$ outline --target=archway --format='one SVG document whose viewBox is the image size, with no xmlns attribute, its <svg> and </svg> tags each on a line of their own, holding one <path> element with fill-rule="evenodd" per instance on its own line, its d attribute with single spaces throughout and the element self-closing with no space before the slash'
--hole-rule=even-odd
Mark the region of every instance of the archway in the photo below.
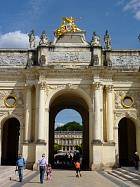
<svg viewBox="0 0 140 187">
<path fill-rule="evenodd" d="M 127 118 L 124 118 L 120 120 L 119 125 L 118 133 L 119 147 L 119 162 L 120 166 L 132 166 L 132 155 L 136 150 L 136 130 L 135 125 L 131 120 Z"/>
<path fill-rule="evenodd" d="M 2 151 L 1 164 L 4 165 L 15 165 L 18 154 L 19 137 L 20 124 L 18 120 L 15 118 L 9 118 L 8 121 L 7 119 L 3 125 L 2 132 Z"/>
<path fill-rule="evenodd" d="M 65 168 L 69 169 L 73 168 L 73 163 L 76 159 L 81 161 L 82 163 L 82 155 L 83 135 L 83 130 L 82 119 L 80 115 L 76 110 L 70 109 L 64 109 L 58 113 L 55 119 L 55 134 L 54 141 L 55 139 L 54 150 L 55 151 L 54 158 L 54 167 L 57 168 Z"/>
<path fill-rule="evenodd" d="M 55 118 L 59 111 L 63 110 L 64 109 L 73 109 L 80 113 L 81 117 L 82 117 L 83 131 L 83 142 L 82 161 L 82 165 L 83 169 L 89 169 L 89 112 L 87 103 L 86 103 L 82 97 L 75 93 L 71 92 L 65 92 L 67 93 L 63 93 L 55 98 L 51 103 L 50 109 L 49 124 L 49 161 L 53 166 L 54 160 L 54 134 Z"/>
</svg>

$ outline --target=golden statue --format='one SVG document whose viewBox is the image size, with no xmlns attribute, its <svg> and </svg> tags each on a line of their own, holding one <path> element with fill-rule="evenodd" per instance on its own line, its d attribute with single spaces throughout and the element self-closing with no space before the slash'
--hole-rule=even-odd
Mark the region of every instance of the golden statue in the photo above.
<svg viewBox="0 0 140 187">
<path fill-rule="evenodd" d="M 55 33 L 56 37 L 60 37 L 66 33 L 69 32 L 77 32 L 82 31 L 76 26 L 75 21 L 76 21 L 78 20 L 72 17 L 63 17 L 63 19 L 62 17 L 63 21 L 61 25 L 58 29 L 56 29 Z"/>
</svg>

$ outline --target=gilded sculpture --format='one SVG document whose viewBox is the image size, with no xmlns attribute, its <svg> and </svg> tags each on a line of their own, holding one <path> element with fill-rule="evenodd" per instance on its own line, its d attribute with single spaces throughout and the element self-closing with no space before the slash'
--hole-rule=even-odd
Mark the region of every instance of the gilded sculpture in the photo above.
<svg viewBox="0 0 140 187">
<path fill-rule="evenodd" d="M 55 35 L 56 37 L 60 37 L 66 33 L 69 32 L 77 32 L 81 31 L 77 26 L 75 23 L 76 20 L 77 22 L 77 19 L 72 17 L 63 17 L 62 19 L 63 21 L 61 25 L 57 30 L 56 28 Z"/>
</svg>

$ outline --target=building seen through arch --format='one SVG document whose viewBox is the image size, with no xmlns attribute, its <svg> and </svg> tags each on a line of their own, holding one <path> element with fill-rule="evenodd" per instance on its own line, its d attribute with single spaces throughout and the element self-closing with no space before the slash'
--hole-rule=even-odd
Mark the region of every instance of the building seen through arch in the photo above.
<svg viewBox="0 0 140 187">
<path fill-rule="evenodd" d="M 105 32 L 104 41 L 104 45 L 101 47 L 100 37 L 94 31 L 91 37 L 91 41 L 86 41 L 85 31 L 79 29 L 75 23 L 76 19 L 69 17 L 64 17 L 61 26 L 56 29 L 53 42 L 49 42 L 46 33 L 42 33 L 38 46 L 35 46 L 35 40 L 34 31 L 29 34 L 30 49 L 0 49 L 0 138 L 0 165 L 14 165 L 18 153 L 22 153 L 26 160 L 28 167 L 36 168 L 38 159 L 44 152 L 48 160 L 51 164 L 54 160 L 54 128 L 56 115 L 63 109 L 74 109 L 81 115 L 83 127 L 83 158 L 82 162 L 84 169 L 89 169 L 93 170 L 101 168 L 120 166 L 131 166 L 131 156 L 136 150 L 140 155 L 140 82 L 140 73 L 139 69 L 140 65 L 140 49 L 113 49 L 108 31 Z"/>
<path fill-rule="evenodd" d="M 63 109 L 65 110 L 61 110 L 57 115 L 55 119 L 54 139 L 54 161 L 53 163 L 55 168 L 64 168 L 64 165 L 66 169 L 74 167 L 73 166 L 73 164 L 75 157 L 76 153 L 78 155 L 80 160 L 81 160 L 81 165 L 83 165 L 82 161 L 83 155 L 83 130 L 82 119 L 80 115 L 76 110 L 68 109 Z"/>
<path fill-rule="evenodd" d="M 61 146 L 61 149 L 65 152 L 71 152 L 75 151 L 77 146 L 81 146 L 82 144 L 82 131 L 57 131 L 53 132 L 55 133 L 55 143 Z"/>
<path fill-rule="evenodd" d="M 83 128 L 81 115 L 76 111 L 71 109 L 63 109 L 65 110 L 61 110 L 57 115 L 55 119 L 55 128 L 54 135 L 55 143 L 61 147 L 60 149 L 64 151 L 72 151 L 76 150 L 76 147 L 81 147 L 83 142 Z"/>
</svg>

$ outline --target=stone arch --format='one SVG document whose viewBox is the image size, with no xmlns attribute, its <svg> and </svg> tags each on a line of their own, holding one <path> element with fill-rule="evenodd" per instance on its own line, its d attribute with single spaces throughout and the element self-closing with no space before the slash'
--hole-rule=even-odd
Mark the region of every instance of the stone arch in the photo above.
<svg viewBox="0 0 140 187">
<path fill-rule="evenodd" d="M 19 121 L 21 129 L 22 127 L 23 129 L 23 121 L 22 120 L 18 115 L 14 114 L 5 114 L 7 115 L 3 115 L 1 118 L 0 127 L 1 129 L 3 125 L 6 120 L 10 118 L 15 118 Z"/>
<path fill-rule="evenodd" d="M 45 106 L 47 107 L 48 109 L 50 105 L 53 100 L 56 96 L 58 96 L 63 93 L 71 91 L 72 92 L 77 94 L 83 98 L 91 109 L 93 108 L 92 105 L 93 104 L 90 96 L 82 89 L 78 87 L 79 88 L 75 88 L 72 86 L 68 87 L 66 86 L 62 88 L 61 86 L 59 89 L 59 87 L 53 90 L 47 97 L 47 101 L 46 105 L 47 103 L 49 104 Z"/>
<path fill-rule="evenodd" d="M 16 118 L 15 115 L 10 115 L 8 116 L 7 116 L 1 120 L 1 129 L 0 127 L 1 135 L 1 164 L 4 165 L 15 165 L 16 160 L 18 155 L 18 153 L 20 149 L 20 131 L 21 125 L 19 119 L 20 118 Z"/>
<path fill-rule="evenodd" d="M 53 144 L 50 142 L 54 142 L 54 128 L 55 118 L 59 111 L 60 111 L 66 108 L 73 109 L 80 113 L 81 117 L 82 117 L 83 125 L 83 167 L 85 168 L 89 168 L 89 111 L 90 101 L 89 97 L 82 91 L 82 95 L 80 92 L 79 94 L 79 90 L 71 89 L 63 89 L 54 93 L 51 98 L 49 104 L 49 114 L 50 112 L 49 121 L 49 143 L 50 141 L 49 150 L 49 160 L 53 165 L 53 147 L 52 149 Z"/>
</svg>

